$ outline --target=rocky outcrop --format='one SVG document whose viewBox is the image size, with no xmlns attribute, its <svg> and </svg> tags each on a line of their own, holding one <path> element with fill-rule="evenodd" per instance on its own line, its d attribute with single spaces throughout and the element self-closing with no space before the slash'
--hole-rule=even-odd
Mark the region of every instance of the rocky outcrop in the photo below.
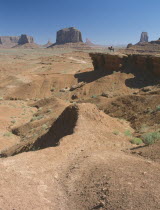
<svg viewBox="0 0 160 210">
<path fill-rule="evenodd" d="M 22 34 L 19 39 L 18 42 L 19 45 L 22 45 L 28 43 L 34 43 L 34 41 L 33 37 L 29 36 L 25 35 L 27 34 Z"/>
<path fill-rule="evenodd" d="M 148 33 L 147 32 L 143 32 L 142 31 L 141 36 L 139 44 L 140 43 L 148 42 L 149 36 L 148 38 Z"/>
<path fill-rule="evenodd" d="M 74 43 L 83 42 L 82 39 L 82 35 L 80 31 L 73 27 L 69 27 L 71 28 L 66 28 L 58 31 L 57 33 L 56 44 L 60 45 L 58 44 Z"/>
<path fill-rule="evenodd" d="M 123 54 L 115 55 L 99 53 L 90 53 L 91 58 L 92 58 L 94 69 L 96 71 L 101 72 L 105 74 L 109 74 L 117 71 L 120 71 L 128 73 L 132 72 L 133 73 L 140 73 L 156 75 L 156 76 L 160 77 L 160 56 L 142 55 L 138 54 L 128 55 Z"/>
</svg>

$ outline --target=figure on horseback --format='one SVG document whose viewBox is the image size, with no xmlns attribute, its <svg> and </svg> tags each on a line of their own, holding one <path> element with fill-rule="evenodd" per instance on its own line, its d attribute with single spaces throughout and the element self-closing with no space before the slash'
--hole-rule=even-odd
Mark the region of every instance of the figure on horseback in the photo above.
<svg viewBox="0 0 160 210">
<path fill-rule="evenodd" d="M 113 46 L 107 48 L 111 51 L 109 52 L 113 51 L 114 53 L 114 49 Z"/>
</svg>

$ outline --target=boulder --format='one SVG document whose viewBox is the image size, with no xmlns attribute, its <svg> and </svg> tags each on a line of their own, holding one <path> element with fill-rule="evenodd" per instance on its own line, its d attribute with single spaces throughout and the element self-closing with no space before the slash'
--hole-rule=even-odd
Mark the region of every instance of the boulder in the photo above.
<svg viewBox="0 0 160 210">
<path fill-rule="evenodd" d="M 73 43 L 83 42 L 82 40 L 82 36 L 81 32 L 77 29 L 73 27 L 69 27 L 71 28 L 66 28 L 58 31 L 57 33 L 56 44 L 60 44 Z"/>
</svg>

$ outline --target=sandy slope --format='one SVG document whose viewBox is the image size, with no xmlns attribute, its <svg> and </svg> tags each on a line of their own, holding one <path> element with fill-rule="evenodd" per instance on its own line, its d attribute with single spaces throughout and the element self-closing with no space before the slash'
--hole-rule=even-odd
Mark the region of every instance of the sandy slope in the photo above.
<svg viewBox="0 0 160 210">
<path fill-rule="evenodd" d="M 159 191 L 160 187 L 158 184 L 160 180 L 159 174 L 160 170 L 160 166 L 154 162 L 125 154 L 121 150 L 129 147 L 128 139 L 124 134 L 127 125 L 117 120 L 106 115 L 97 109 L 96 106 L 89 104 L 83 104 L 76 106 L 71 106 L 63 112 L 57 123 L 64 122 L 62 129 L 66 128 L 67 124 L 70 125 L 72 119 L 66 118 L 68 111 L 70 115 L 77 114 L 77 119 L 74 125 L 72 134 L 63 137 L 60 141 L 60 145 L 52 148 L 48 148 L 34 152 L 23 153 L 19 155 L 5 159 L 1 159 L 0 163 L 1 177 L 0 181 L 1 189 L 1 205 L 2 209 L 66 209 L 94 209 L 102 207 L 104 209 L 159 209 L 160 203 Z M 113 132 L 115 129 L 119 131 L 120 135 L 115 135 Z M 54 131 L 51 126 L 50 134 L 54 135 Z"/>
</svg>

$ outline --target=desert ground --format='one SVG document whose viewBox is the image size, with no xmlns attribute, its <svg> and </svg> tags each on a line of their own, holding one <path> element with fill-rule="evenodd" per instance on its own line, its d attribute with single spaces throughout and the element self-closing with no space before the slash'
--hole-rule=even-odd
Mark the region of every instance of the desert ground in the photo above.
<svg viewBox="0 0 160 210">
<path fill-rule="evenodd" d="M 135 209 L 140 210 L 160 210 L 160 140 L 150 145 L 141 140 L 149 133 L 155 133 L 160 136 L 160 85 L 158 76 L 144 76 L 144 72 L 135 74 L 134 70 L 116 71 L 106 74 L 95 71 L 92 59 L 90 55 L 91 52 L 109 53 L 106 49 L 77 50 L 56 48 L 50 49 L 13 49 L 0 49 L 0 179 L 0 209 L 5 210 L 86 210 L 90 209 L 127 210 Z M 119 55 L 118 51 L 112 54 Z"/>
</svg>

